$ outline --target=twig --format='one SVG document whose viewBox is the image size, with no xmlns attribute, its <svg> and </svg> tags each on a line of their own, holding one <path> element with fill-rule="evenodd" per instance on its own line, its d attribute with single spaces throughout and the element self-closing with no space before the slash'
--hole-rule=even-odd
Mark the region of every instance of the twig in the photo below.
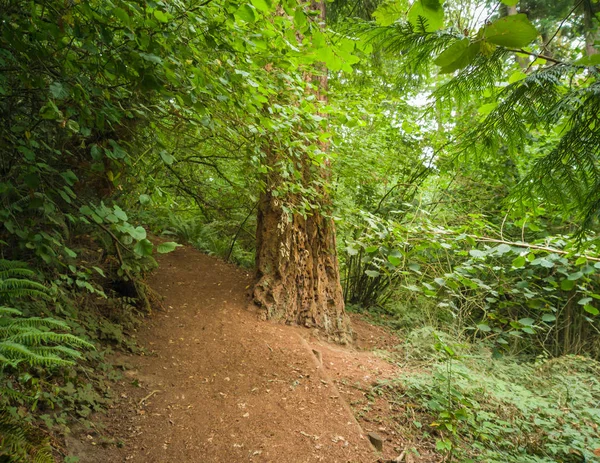
<svg viewBox="0 0 600 463">
<path fill-rule="evenodd" d="M 139 401 L 138 406 L 142 406 L 143 403 L 150 398 L 155 394 L 163 391 L 157 390 L 153 390 L 153 391 Z"/>
</svg>

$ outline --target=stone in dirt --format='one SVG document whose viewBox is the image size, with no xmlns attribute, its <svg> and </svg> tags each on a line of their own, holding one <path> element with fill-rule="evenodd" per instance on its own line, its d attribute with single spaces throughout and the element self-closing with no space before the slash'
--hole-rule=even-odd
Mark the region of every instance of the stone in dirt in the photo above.
<svg viewBox="0 0 600 463">
<path fill-rule="evenodd" d="M 369 440 L 376 450 L 381 451 L 382 452 L 384 439 L 378 434 L 374 432 L 369 432 L 368 435 Z"/>
</svg>

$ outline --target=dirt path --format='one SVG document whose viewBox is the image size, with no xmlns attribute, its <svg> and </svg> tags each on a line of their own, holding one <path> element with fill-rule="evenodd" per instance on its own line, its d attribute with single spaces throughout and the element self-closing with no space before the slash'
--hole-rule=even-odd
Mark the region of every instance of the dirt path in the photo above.
<svg viewBox="0 0 600 463">
<path fill-rule="evenodd" d="M 152 354 L 144 356 L 131 356 L 122 360 L 129 366 L 119 387 L 120 402 L 102 419 L 104 431 L 69 438 L 67 443 L 71 454 L 79 456 L 81 463 L 128 462 L 140 463 L 161 462 L 265 462 L 282 463 L 327 462 L 375 462 L 379 457 L 365 435 L 374 429 L 361 428 L 344 397 L 353 397 L 345 386 L 351 381 L 369 384 L 378 378 L 392 374 L 392 366 L 370 353 L 328 345 L 313 338 L 309 330 L 259 321 L 255 313 L 247 308 L 246 292 L 251 280 L 246 272 L 189 248 L 182 248 L 161 258 L 160 267 L 151 280 L 152 287 L 165 298 L 165 310 L 155 312 L 138 334 L 139 342 Z M 369 332 L 359 341 L 365 344 L 374 343 L 378 333 Z M 112 445 L 103 445 L 102 435 L 112 437 Z"/>
</svg>

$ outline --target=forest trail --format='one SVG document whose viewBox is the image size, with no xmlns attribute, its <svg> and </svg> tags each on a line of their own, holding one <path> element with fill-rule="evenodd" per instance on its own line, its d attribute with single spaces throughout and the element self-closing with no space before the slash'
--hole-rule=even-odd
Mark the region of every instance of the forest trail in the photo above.
<svg viewBox="0 0 600 463">
<path fill-rule="evenodd" d="M 355 320 L 358 333 L 357 348 L 344 348 L 320 342 L 310 330 L 261 321 L 248 306 L 247 289 L 252 277 L 248 272 L 186 247 L 160 257 L 160 267 L 150 279 L 151 286 L 164 297 L 164 310 L 157 310 L 139 330 L 138 341 L 148 352 L 141 356 L 125 356 L 119 359 L 126 368 L 123 379 L 117 385 L 118 402 L 100 422 L 97 433 L 85 432 L 67 439 L 69 454 L 78 456 L 80 463 L 131 462 L 135 463 L 168 462 L 232 463 L 239 462 L 306 463 L 376 462 L 380 456 L 369 443 L 366 433 L 378 430 L 377 424 L 360 426 L 348 405 L 364 387 L 393 374 L 394 367 L 363 348 L 386 343 L 386 332 Z"/>
</svg>

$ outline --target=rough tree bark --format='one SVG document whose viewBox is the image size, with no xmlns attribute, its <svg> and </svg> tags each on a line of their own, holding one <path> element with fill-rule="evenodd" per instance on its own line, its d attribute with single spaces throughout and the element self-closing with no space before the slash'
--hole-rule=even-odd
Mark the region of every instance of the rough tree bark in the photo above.
<svg viewBox="0 0 600 463">
<path fill-rule="evenodd" d="M 253 292 L 253 302 L 260 307 L 265 318 L 317 328 L 326 334 L 328 338 L 340 343 L 350 342 L 352 337 L 349 319 L 345 313 L 343 295 L 340 279 L 335 238 L 335 227 L 332 219 L 323 213 L 331 203 L 325 191 L 320 191 L 320 207 L 305 217 L 301 214 L 284 212 L 282 200 L 271 193 L 280 180 L 274 172 L 267 179 L 267 189 L 261 196 L 257 213 L 257 240 L 256 263 L 257 279 Z M 304 181 L 308 186 L 316 176 L 327 178 L 326 166 L 317 169 L 307 155 L 303 161 Z M 326 88 L 326 74 L 319 77 L 307 75 L 306 80 L 318 83 L 317 98 L 322 99 L 322 90 Z M 277 165 L 278 154 L 267 149 L 268 165 Z M 325 7 L 323 2 L 313 3 L 313 8 L 321 11 L 321 19 L 324 19 Z M 294 197 L 285 199 L 293 203 Z"/>
</svg>

